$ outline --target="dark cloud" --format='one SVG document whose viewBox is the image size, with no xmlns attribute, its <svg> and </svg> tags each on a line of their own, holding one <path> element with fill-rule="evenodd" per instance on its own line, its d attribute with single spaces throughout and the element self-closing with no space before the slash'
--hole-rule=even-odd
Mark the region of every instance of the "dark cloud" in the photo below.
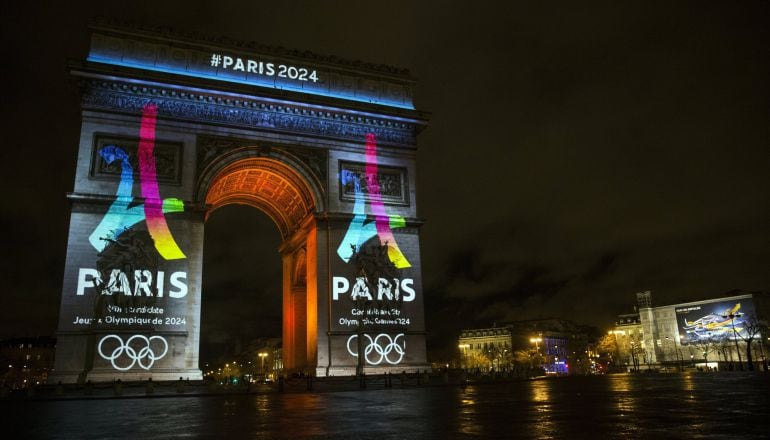
<svg viewBox="0 0 770 440">
<path fill-rule="evenodd" d="M 356 59 L 408 67 L 419 80 L 416 92 L 417 107 L 432 112 L 430 126 L 419 137 L 417 186 L 420 217 L 427 219 L 421 237 L 428 328 L 431 345 L 449 342 L 459 328 L 524 317 L 561 316 L 600 326 L 608 325 L 615 314 L 631 310 L 635 291 L 651 289 L 656 304 L 714 296 L 735 289 L 770 290 L 770 207 L 767 188 L 770 53 L 769 2 L 720 3 L 688 2 L 594 7 L 584 3 L 531 5 L 512 2 L 229 2 L 133 2 L 122 4 L 88 1 L 75 4 L 63 2 L 5 2 L 2 7 L 2 48 L 4 80 L 2 174 L 6 188 L 1 219 L 6 236 L 5 292 L 2 333 L 53 333 L 55 326 L 69 214 L 64 194 L 71 189 L 79 129 L 77 88 L 66 75 L 65 58 L 83 59 L 87 53 L 87 21 L 101 15 Z M 270 225 L 250 230 L 246 213 L 231 214 L 214 212 L 207 226 L 203 326 L 212 325 L 211 339 L 221 341 L 247 325 L 260 331 L 280 313 L 280 299 L 272 295 L 280 281 L 268 264 L 279 264 L 275 242 L 266 245 L 263 235 L 278 237 Z M 250 297 L 271 305 L 270 312 L 250 308 Z M 213 235 L 224 247 L 209 244 Z"/>
</svg>

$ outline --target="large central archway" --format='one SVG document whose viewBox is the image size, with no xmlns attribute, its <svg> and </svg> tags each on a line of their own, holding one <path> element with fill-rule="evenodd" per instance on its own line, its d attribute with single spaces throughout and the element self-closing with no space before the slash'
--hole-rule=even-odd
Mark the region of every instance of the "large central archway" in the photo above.
<svg viewBox="0 0 770 440">
<path fill-rule="evenodd" d="M 271 218 L 279 230 L 282 241 L 279 251 L 282 262 L 283 323 L 282 327 L 283 361 L 284 368 L 289 371 L 306 371 L 316 357 L 317 333 L 317 297 L 316 278 L 317 264 L 315 256 L 316 230 L 314 214 L 318 206 L 323 206 L 320 187 L 300 163 L 284 153 L 260 154 L 260 148 L 242 148 L 223 157 L 214 166 L 203 173 L 199 187 L 199 193 L 207 208 L 206 217 L 219 208 L 232 204 L 247 205 L 263 211 Z"/>
</svg>

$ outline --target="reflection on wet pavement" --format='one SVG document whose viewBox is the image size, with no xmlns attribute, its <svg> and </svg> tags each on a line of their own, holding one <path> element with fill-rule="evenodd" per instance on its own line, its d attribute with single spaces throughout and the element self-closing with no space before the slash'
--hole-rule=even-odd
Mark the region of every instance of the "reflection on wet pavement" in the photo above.
<svg viewBox="0 0 770 440">
<path fill-rule="evenodd" d="M 464 388 L 454 386 L 313 393 L 95 400 L 2 402 L 3 422 L 21 438 L 223 438 L 364 438 L 371 439 L 518 438 L 547 439 L 590 438 L 688 438 L 699 439 L 770 438 L 770 374 L 686 373 L 682 374 L 650 374 L 552 378 L 541 380 L 470 385 Z"/>
</svg>

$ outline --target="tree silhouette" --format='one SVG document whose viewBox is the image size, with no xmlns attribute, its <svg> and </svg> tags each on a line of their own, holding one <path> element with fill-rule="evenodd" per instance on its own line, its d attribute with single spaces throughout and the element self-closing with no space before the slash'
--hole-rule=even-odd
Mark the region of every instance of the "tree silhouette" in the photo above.
<svg viewBox="0 0 770 440">
<path fill-rule="evenodd" d="M 765 323 L 757 319 L 755 315 L 748 315 L 743 321 L 743 331 L 735 333 L 746 343 L 746 349 L 747 367 L 750 372 L 754 370 L 752 351 L 752 344 L 754 340 L 761 336 L 761 331 L 766 325 Z"/>
<path fill-rule="evenodd" d="M 708 363 L 708 357 L 709 353 L 719 353 L 719 339 L 713 336 L 709 336 L 708 338 L 699 339 L 691 345 L 698 349 L 698 350 L 703 356 L 704 363 Z"/>
</svg>

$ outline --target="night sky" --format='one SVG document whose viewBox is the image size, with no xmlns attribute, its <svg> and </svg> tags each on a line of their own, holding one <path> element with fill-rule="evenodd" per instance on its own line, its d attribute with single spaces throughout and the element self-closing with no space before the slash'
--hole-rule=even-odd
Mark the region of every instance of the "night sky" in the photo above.
<svg viewBox="0 0 770 440">
<path fill-rule="evenodd" d="M 87 22 L 102 16 L 408 68 L 419 81 L 415 94 L 417 107 L 432 114 L 429 127 L 419 137 L 417 188 L 419 216 L 427 220 L 421 232 L 425 303 L 431 351 L 452 346 L 459 329 L 517 319 L 561 317 L 606 329 L 616 314 L 633 311 L 635 291 L 652 290 L 654 305 L 719 296 L 728 291 L 770 291 L 770 24 L 770 2 L 639 2 L 637 6 L 576 2 L 518 5 L 507 2 L 401 2 L 189 1 L 177 2 L 2 2 L 3 139 L 2 150 L 4 261 L 0 336 L 51 335 L 56 329 L 69 218 L 65 194 L 72 189 L 80 126 L 78 91 L 65 69 L 66 59 L 85 59 L 88 48 Z M 255 209 L 232 207 L 214 213 L 206 227 L 203 318 L 204 353 L 213 353 L 237 338 L 280 334 L 279 234 L 268 218 Z"/>
</svg>

